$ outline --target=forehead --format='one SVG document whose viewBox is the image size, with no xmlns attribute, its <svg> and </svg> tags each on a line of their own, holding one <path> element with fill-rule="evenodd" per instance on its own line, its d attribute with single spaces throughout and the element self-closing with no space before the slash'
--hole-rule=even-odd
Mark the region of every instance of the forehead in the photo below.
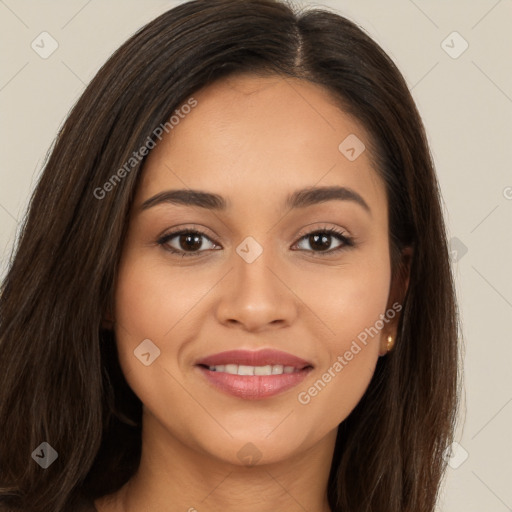
<svg viewBox="0 0 512 512">
<path fill-rule="evenodd" d="M 180 120 L 149 155 L 146 162 L 139 191 L 139 203 L 149 196 L 165 189 L 188 188 L 206 190 L 245 202 L 256 195 L 269 201 L 303 187 L 338 185 L 354 188 L 371 196 L 382 196 L 383 185 L 372 165 L 368 148 L 353 161 L 346 157 L 344 141 L 358 141 L 368 147 L 368 136 L 362 125 L 354 118 L 343 112 L 332 95 L 323 87 L 306 81 L 278 76 L 235 75 L 224 78 L 192 95 L 197 105 L 180 116 Z M 375 202 L 378 197 L 369 198 Z"/>
</svg>

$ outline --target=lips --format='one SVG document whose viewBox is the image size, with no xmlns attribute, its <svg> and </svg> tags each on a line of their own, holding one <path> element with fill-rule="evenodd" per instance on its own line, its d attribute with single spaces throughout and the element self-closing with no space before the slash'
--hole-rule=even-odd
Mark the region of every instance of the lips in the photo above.
<svg viewBox="0 0 512 512">
<path fill-rule="evenodd" d="M 208 383 L 218 390 L 235 397 L 252 400 L 268 398 L 281 393 L 297 385 L 304 380 L 313 369 L 313 365 L 308 361 L 288 353 L 271 349 L 265 349 L 256 352 L 252 351 L 238 350 L 224 352 L 205 357 L 197 362 L 196 366 Z"/>
<path fill-rule="evenodd" d="M 288 353 L 272 349 L 265 349 L 258 351 L 235 350 L 218 353 L 201 359 L 195 364 L 207 367 L 232 364 L 247 366 L 273 366 L 278 365 L 287 366 L 299 370 L 309 367 L 313 367 L 312 363 Z"/>
</svg>

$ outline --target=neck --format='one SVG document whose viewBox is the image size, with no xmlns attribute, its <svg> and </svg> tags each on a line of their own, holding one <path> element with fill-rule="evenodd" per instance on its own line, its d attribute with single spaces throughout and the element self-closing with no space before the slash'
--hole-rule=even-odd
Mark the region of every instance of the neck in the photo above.
<svg viewBox="0 0 512 512">
<path fill-rule="evenodd" d="M 283 510 L 290 512 L 330 512 L 326 491 L 337 430 L 331 432 L 315 445 L 284 460 L 266 464 L 240 465 L 221 460 L 207 453 L 198 446 L 191 446 L 184 440 L 177 439 L 153 416 L 144 411 L 143 419 L 141 460 L 137 473 L 116 495 L 112 502 L 115 506 L 102 508 L 102 500 L 98 500 L 98 511 L 133 512 L 137 510 L 199 512 L 211 511 L 272 512 Z"/>
</svg>

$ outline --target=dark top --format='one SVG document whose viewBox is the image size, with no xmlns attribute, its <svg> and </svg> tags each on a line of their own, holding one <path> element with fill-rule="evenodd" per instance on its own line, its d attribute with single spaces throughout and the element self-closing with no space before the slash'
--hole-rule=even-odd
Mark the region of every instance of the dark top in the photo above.
<svg viewBox="0 0 512 512">
<path fill-rule="evenodd" d="M 94 505 L 94 501 L 82 495 L 78 496 L 80 497 L 75 498 L 71 504 L 66 508 L 66 512 L 98 512 Z M 13 512 L 13 509 L 9 508 L 5 504 L 0 503 L 0 512 Z M 15 511 L 19 512 L 18 507 Z"/>
</svg>

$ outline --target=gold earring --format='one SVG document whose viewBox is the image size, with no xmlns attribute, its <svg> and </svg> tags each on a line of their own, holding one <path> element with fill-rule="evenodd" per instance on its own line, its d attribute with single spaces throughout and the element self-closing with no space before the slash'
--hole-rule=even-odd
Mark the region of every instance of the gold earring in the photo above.
<svg viewBox="0 0 512 512">
<path fill-rule="evenodd" d="M 394 341 L 392 336 L 388 336 L 387 339 L 387 343 L 386 348 L 388 353 L 389 352 L 391 351 L 393 347 Z"/>
</svg>

